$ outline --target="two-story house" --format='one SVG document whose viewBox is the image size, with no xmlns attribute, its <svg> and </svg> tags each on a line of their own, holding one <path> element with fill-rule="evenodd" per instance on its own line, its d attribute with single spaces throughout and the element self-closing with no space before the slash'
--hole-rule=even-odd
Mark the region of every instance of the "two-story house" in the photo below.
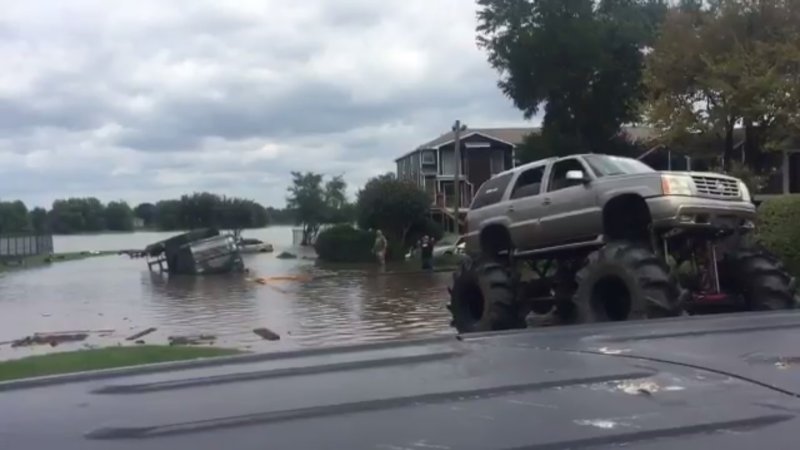
<svg viewBox="0 0 800 450">
<path fill-rule="evenodd" d="M 431 195 L 432 211 L 433 217 L 449 230 L 455 229 L 453 210 L 455 206 L 456 196 L 455 176 L 456 168 L 454 133 L 450 131 L 396 159 L 398 178 L 412 181 L 425 189 Z M 464 130 L 461 135 L 461 150 L 460 217 L 465 215 L 475 193 L 481 185 L 493 175 L 515 166 L 514 150 L 526 135 L 537 130 L 533 128 L 481 128 Z"/>
</svg>

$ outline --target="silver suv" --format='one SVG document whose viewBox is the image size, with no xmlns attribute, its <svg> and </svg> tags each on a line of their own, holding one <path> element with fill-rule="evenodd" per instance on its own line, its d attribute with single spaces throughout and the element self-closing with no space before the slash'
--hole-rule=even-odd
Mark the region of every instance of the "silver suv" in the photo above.
<svg viewBox="0 0 800 450">
<path fill-rule="evenodd" d="M 786 273 L 780 261 L 750 238 L 757 210 L 743 181 L 723 174 L 700 172 L 659 172 L 634 159 L 600 154 L 582 154 L 533 162 L 496 175 L 481 186 L 467 214 L 466 252 L 468 256 L 455 274 L 448 307 L 453 314 L 453 324 L 460 332 L 479 331 L 525 327 L 528 312 L 550 312 L 558 323 L 568 323 L 651 318 L 729 309 L 747 310 L 795 308 L 795 279 Z"/>
<path fill-rule="evenodd" d="M 677 172 L 658 172 L 635 159 L 598 154 L 585 154 L 559 158 L 551 158 L 523 165 L 495 176 L 480 188 L 467 215 L 468 231 L 466 235 L 468 251 L 495 252 L 512 248 L 519 254 L 549 252 L 565 247 L 599 245 L 604 241 L 643 231 L 631 228 L 645 220 L 644 209 L 649 213 L 649 221 L 658 229 L 680 226 L 709 227 L 727 224 L 750 226 L 757 212 L 744 182 L 732 177 L 713 173 Z"/>
</svg>

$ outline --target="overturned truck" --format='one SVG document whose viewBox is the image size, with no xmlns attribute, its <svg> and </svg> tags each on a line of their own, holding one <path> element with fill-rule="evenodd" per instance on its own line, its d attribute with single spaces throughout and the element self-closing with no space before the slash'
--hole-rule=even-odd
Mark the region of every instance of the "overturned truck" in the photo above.
<svg viewBox="0 0 800 450">
<path fill-rule="evenodd" d="M 546 325 L 643 319 L 730 310 L 764 310 L 793 309 L 798 306 L 797 283 L 776 257 L 751 239 L 757 210 L 743 181 L 721 174 L 702 172 L 659 172 L 636 160 L 599 154 L 587 154 L 536 161 L 499 174 L 482 184 L 467 215 L 466 249 L 468 256 L 454 276 L 449 305 L 453 326 L 462 333 L 527 327 L 532 312 Z"/>
<path fill-rule="evenodd" d="M 144 251 L 150 271 L 157 270 L 171 274 L 194 275 L 218 274 L 244 271 L 244 265 L 237 245 L 232 235 L 222 234 L 217 229 L 200 229 L 181 234 L 147 246 Z"/>
</svg>

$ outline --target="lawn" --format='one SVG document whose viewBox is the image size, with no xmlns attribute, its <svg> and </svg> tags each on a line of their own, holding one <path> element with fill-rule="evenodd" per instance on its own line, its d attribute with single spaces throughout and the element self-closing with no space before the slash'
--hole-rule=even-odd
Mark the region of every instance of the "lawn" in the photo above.
<svg viewBox="0 0 800 450">
<path fill-rule="evenodd" d="M 133 347 L 113 347 L 98 349 L 64 352 L 33 356 L 8 361 L 0 362 L 0 381 L 5 381 L 24 378 L 120 367 L 174 361 L 240 354 L 238 350 L 221 348 L 207 347 L 169 346 L 142 345 Z"/>
</svg>

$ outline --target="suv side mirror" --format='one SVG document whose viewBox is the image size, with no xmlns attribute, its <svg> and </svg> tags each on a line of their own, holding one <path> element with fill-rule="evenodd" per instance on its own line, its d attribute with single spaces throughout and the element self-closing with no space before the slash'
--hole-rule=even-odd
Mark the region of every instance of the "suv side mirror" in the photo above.
<svg viewBox="0 0 800 450">
<path fill-rule="evenodd" d="M 584 183 L 589 181 L 589 179 L 587 178 L 582 170 L 569 170 L 566 174 L 566 179 L 570 181 L 577 181 L 582 182 Z"/>
</svg>

